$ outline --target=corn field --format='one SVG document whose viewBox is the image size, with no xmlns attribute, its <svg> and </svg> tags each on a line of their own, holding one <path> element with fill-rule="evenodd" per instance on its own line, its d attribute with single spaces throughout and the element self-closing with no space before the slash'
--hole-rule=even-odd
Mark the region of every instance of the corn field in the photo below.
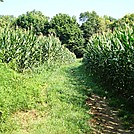
<svg viewBox="0 0 134 134">
<path fill-rule="evenodd" d="M 107 86 L 110 91 L 111 92 L 115 92 L 119 95 L 123 95 L 129 98 L 130 96 L 133 97 L 134 89 L 134 28 L 126 25 L 125 24 L 124 28 L 115 30 L 114 33 L 106 33 L 102 35 L 94 35 L 90 40 L 87 46 L 86 54 L 85 55 L 84 60 L 83 60 L 88 70 L 93 74 L 98 77 L 101 82 Z"/>
<path fill-rule="evenodd" d="M 16 29 L 16 30 L 6 27 L 7 28 L 0 29 L 0 61 L 4 63 L 8 63 L 11 67 L 17 71 L 21 72 L 26 69 L 32 68 L 33 67 L 37 67 L 41 65 L 46 64 L 49 66 L 55 63 L 63 64 L 63 63 L 67 62 L 71 62 L 75 60 L 75 56 L 74 54 L 70 52 L 61 45 L 61 43 L 58 38 L 54 38 L 56 37 L 50 35 L 49 37 L 41 36 L 37 36 L 33 34 L 31 30 L 26 31 L 21 29 Z"/>
</svg>

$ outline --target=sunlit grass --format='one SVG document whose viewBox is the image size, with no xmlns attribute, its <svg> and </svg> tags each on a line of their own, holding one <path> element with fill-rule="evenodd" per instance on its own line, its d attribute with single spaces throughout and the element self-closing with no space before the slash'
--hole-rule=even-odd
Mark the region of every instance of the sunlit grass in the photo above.
<svg viewBox="0 0 134 134">
<path fill-rule="evenodd" d="M 1 73 L 0 82 L 1 93 L 0 106 L 0 110 L 2 114 L 1 118 L 1 122 L 0 133 L 5 134 L 13 133 L 14 134 L 28 133 L 29 134 L 64 134 L 73 134 L 77 133 L 81 134 L 85 133 L 90 132 L 90 126 L 88 126 L 88 121 L 90 117 L 88 113 L 88 108 L 86 105 L 87 92 L 86 91 L 86 85 L 84 85 L 83 75 L 79 67 L 82 63 L 77 62 L 70 65 L 63 66 L 59 69 L 44 70 L 39 72 L 28 72 L 24 74 L 19 74 L 6 67 L 6 65 L 1 64 L 0 69 Z"/>
</svg>

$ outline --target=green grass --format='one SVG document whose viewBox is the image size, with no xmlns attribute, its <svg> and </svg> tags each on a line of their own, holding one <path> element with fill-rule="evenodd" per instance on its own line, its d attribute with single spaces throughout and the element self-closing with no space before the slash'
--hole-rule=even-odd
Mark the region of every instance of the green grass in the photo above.
<svg viewBox="0 0 134 134">
<path fill-rule="evenodd" d="M 0 66 L 0 92 L 1 96 L 0 101 L 0 110 L 2 114 L 1 118 L 0 131 L 1 134 L 7 134 L 11 133 L 16 134 L 26 133 L 31 134 L 74 134 L 81 134 L 90 133 L 91 129 L 88 123 L 89 118 L 90 120 L 90 115 L 88 114 L 89 108 L 86 104 L 86 99 L 90 90 L 89 85 L 91 86 L 91 84 L 83 73 L 81 66 L 81 62 L 76 62 L 76 63 L 64 66 L 58 69 L 53 70 L 46 70 L 34 72 L 27 72 L 23 74 L 19 74 L 12 70 L 7 67 L 6 65 L 2 64 Z"/>
<path fill-rule="evenodd" d="M 0 111 L 1 115 L 0 118 L 0 132 L 3 133 L 10 133 L 10 130 L 14 129 L 15 126 L 13 124 L 16 122 L 12 122 L 11 119 L 14 113 L 18 111 L 25 111 L 31 109 L 36 109 L 41 102 L 42 102 L 43 96 L 41 96 L 41 94 L 40 87 L 43 82 L 43 81 L 35 79 L 31 74 L 31 77 L 28 77 L 28 75 L 19 74 L 12 70 L 8 68 L 6 64 L 0 64 L 0 95 L 1 93 L 0 102 Z"/>
<path fill-rule="evenodd" d="M 55 69 L 50 69 L 48 70 L 43 67 L 39 68 L 33 72 L 28 71 L 22 74 L 17 73 L 9 68 L 6 64 L 0 63 L 0 95 L 1 93 L 0 102 L 0 134 L 36 134 L 90 134 L 92 128 L 89 126 L 88 122 L 92 117 L 87 112 L 91 109 L 86 104 L 86 100 L 91 93 L 92 92 L 101 96 L 105 96 L 108 98 L 110 106 L 119 109 L 119 115 L 123 120 L 127 129 L 132 123 L 132 115 L 133 111 L 128 110 L 127 103 L 125 104 L 123 100 L 119 100 L 110 93 L 105 91 L 95 79 L 87 72 L 85 67 L 82 65 L 81 60 L 77 60 L 75 63 L 63 66 L 59 68 Z"/>
</svg>

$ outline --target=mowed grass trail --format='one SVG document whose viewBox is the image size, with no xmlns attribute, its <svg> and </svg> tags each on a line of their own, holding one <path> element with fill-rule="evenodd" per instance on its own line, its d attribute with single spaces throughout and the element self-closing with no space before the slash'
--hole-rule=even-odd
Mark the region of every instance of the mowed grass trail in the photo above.
<svg viewBox="0 0 134 134">
<path fill-rule="evenodd" d="M 86 88 L 84 84 L 83 75 L 81 71 L 80 73 L 79 67 L 81 63 L 77 62 L 77 63 L 62 67 L 51 75 L 51 77 L 49 77 L 47 81 L 48 85 L 47 90 L 47 95 L 46 102 L 49 106 L 50 110 L 47 119 L 46 123 L 47 131 L 44 129 L 45 134 L 46 133 L 61 134 L 65 134 L 86 133 L 90 131 L 90 129 L 88 125 L 89 116 L 88 111 L 89 110 L 86 104 L 87 93 Z M 42 131 L 44 127 L 42 124 Z"/>
<path fill-rule="evenodd" d="M 5 102 L 3 102 L 1 98 L 0 103 L 2 116 L 1 117 L 1 126 L 0 133 L 5 134 L 7 133 L 18 134 L 24 133 L 29 134 L 87 134 L 91 133 L 91 129 L 88 122 L 90 118 L 89 112 L 89 108 L 86 104 L 86 100 L 90 91 L 91 84 L 83 73 L 83 69 L 81 65 L 81 61 L 77 60 L 75 63 L 61 67 L 56 70 L 43 71 L 40 73 L 18 74 L 14 74 L 15 72 L 4 68 L 4 67 L 0 69 L 3 71 L 5 70 L 5 77 L 1 78 L 5 80 L 2 81 L 7 81 L 7 83 L 1 81 L 1 90 L 3 97 L 8 95 L 8 99 L 4 98 Z M 6 75 L 10 74 L 7 78 L 6 76 Z M 3 82 L 5 84 L 2 87 Z M 9 91 L 11 92 L 9 96 Z M 8 92 L 8 88 L 10 89 Z M 13 79 L 11 78 L 16 77 Z M 3 91 L 6 90 L 6 92 Z"/>
<path fill-rule="evenodd" d="M 47 70 L 42 67 L 33 72 L 26 72 L 23 74 L 19 74 L 12 70 L 8 68 L 7 64 L 0 64 L 0 122 L 0 134 L 78 134 L 113 133 L 119 133 L 126 134 L 133 133 L 134 128 L 126 129 L 122 126 L 123 122 L 117 116 L 120 110 L 118 107 L 113 109 L 109 107 L 110 98 L 108 99 L 108 94 L 104 91 L 102 87 L 96 83 L 92 76 L 88 73 L 83 65 L 82 66 L 81 60 L 77 60 L 75 63 L 58 67 L 55 69 L 49 69 Z"/>
</svg>

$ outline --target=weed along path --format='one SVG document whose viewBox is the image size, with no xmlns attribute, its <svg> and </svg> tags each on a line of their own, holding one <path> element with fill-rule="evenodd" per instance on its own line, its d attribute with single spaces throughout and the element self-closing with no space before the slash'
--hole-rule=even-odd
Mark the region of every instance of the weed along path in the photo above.
<svg viewBox="0 0 134 134">
<path fill-rule="evenodd" d="M 44 79 L 45 79 L 43 83 L 40 88 L 43 98 L 42 102 L 37 105 L 35 109 L 25 111 L 21 111 L 17 112 L 13 115 L 13 120 L 14 118 L 17 123 L 16 127 L 17 126 L 13 131 L 14 134 L 18 133 L 19 134 L 23 133 L 30 134 L 87 134 L 85 133 L 90 134 L 91 130 L 90 125 L 89 127 L 88 121 L 90 118 L 90 114 L 88 113 L 89 109 L 89 107 L 86 103 L 86 99 L 88 98 L 88 94 L 87 90 L 88 86 L 85 82 L 85 77 L 83 73 L 82 72 L 81 63 L 78 61 L 75 63 L 63 66 L 58 69 L 48 72 L 47 73 L 49 74 L 45 74 Z M 36 76 L 43 80 L 42 74 L 39 74 L 42 76 Z"/>
<path fill-rule="evenodd" d="M 107 103 L 106 99 L 95 94 L 92 90 L 100 90 L 98 86 L 93 82 L 91 77 L 87 73 L 82 65 L 80 60 L 77 60 L 75 63 L 68 65 L 62 67 L 54 71 L 48 72 L 47 76 L 38 76 L 41 80 L 44 78 L 43 84 L 40 88 L 41 92 L 41 96 L 43 96 L 43 100 L 36 105 L 33 109 L 22 111 L 15 112 L 10 120 L 10 124 L 13 128 L 4 133 L 21 134 L 78 134 L 117 134 L 128 134 L 132 132 L 126 131 L 121 125 L 121 121 L 117 120 L 116 111 L 111 110 Z"/>
<path fill-rule="evenodd" d="M 88 117 L 88 120 L 85 118 L 78 119 L 79 121 L 84 120 L 82 121 L 84 124 L 88 121 L 88 126 L 86 125 L 84 125 L 88 128 L 86 128 L 84 133 L 89 134 L 129 134 L 134 133 L 134 131 L 132 130 L 125 130 L 125 129 L 122 125 L 122 120 L 121 122 L 117 116 L 118 112 L 116 109 L 109 108 L 108 101 L 104 96 L 104 91 L 101 91 L 102 88 L 97 84 L 94 82 L 92 76 L 88 75 L 88 74 L 86 71 L 84 66 L 79 62 L 75 63 L 77 64 L 73 64 L 65 68 L 63 77 L 64 76 L 67 76 L 67 85 L 64 85 L 64 87 L 67 87 L 68 91 L 71 91 L 70 94 L 71 92 L 70 97 L 68 94 L 67 97 L 69 101 L 67 102 L 70 103 L 78 107 L 79 111 L 81 109 L 83 109 L 85 113 L 81 113 L 84 114 Z M 80 115 L 80 117 L 85 117 L 82 115 Z M 88 115 L 86 115 L 87 113 L 88 111 Z M 74 95 L 73 93 L 74 91 Z"/>
<path fill-rule="evenodd" d="M 50 129 L 51 132 L 56 131 L 53 133 L 61 134 L 59 133 L 70 134 L 79 134 L 77 133 L 83 134 L 116 134 L 130 134 L 133 132 L 129 130 L 125 130 L 121 124 L 123 123 L 118 119 L 116 110 L 112 110 L 108 105 L 108 103 L 105 97 L 102 97 L 94 93 L 95 91 L 97 94 L 97 90 L 101 90 L 99 86 L 95 83 L 93 81 L 91 76 L 89 76 L 85 69 L 82 65 L 80 61 L 77 61 L 76 63 L 66 66 L 65 66 L 54 73 L 53 78 L 48 79 L 48 82 L 50 85 L 48 89 L 48 94 L 47 103 L 50 105 L 51 109 L 51 118 L 50 122 L 55 122 L 56 126 L 55 124 L 54 130 Z"/>
</svg>

